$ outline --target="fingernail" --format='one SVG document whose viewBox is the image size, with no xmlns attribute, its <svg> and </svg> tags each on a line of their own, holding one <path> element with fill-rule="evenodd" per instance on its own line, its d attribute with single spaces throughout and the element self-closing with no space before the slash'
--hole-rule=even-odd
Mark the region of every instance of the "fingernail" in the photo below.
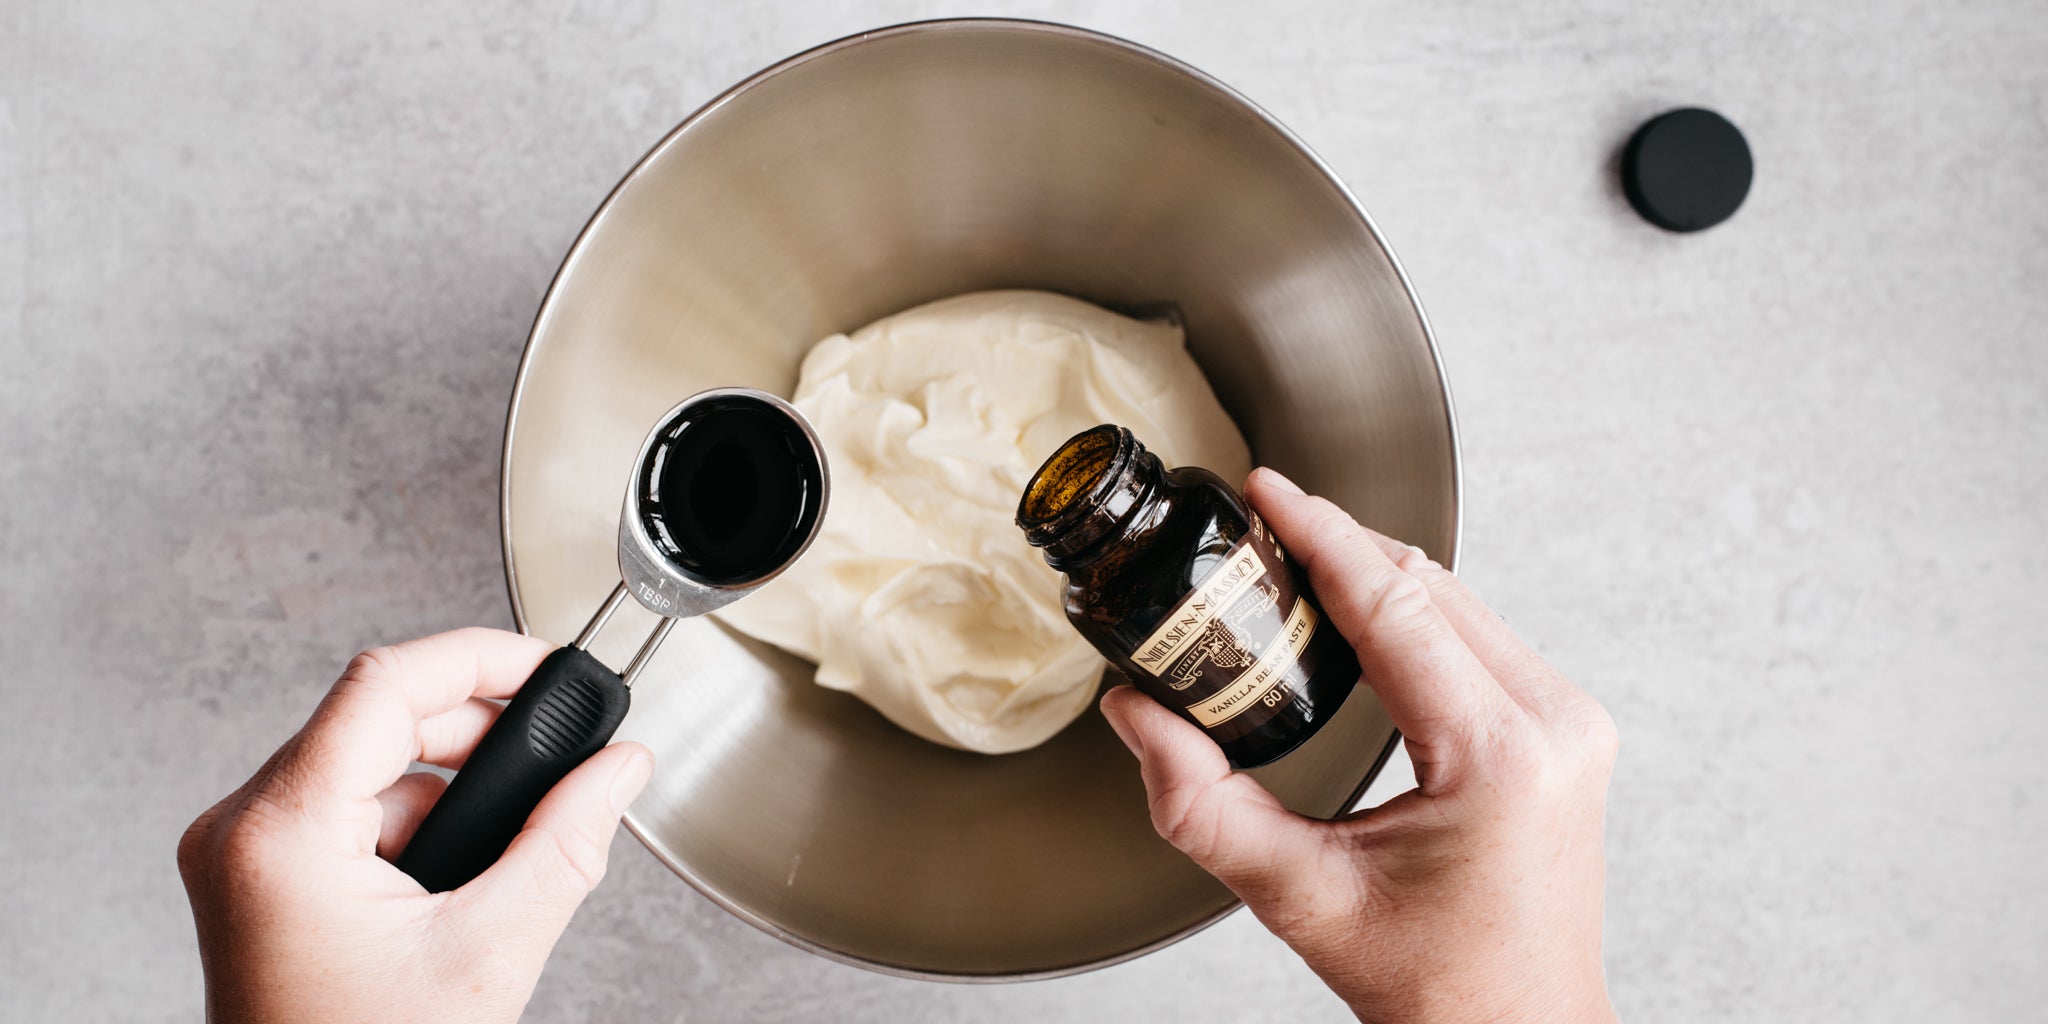
<svg viewBox="0 0 2048 1024">
<path fill-rule="evenodd" d="M 621 816 L 643 789 L 651 777 L 653 762 L 651 755 L 644 751 L 637 751 L 626 759 L 626 763 L 620 767 L 611 785 L 609 799 L 613 813 Z"/>
<path fill-rule="evenodd" d="M 1303 489 L 1282 473 L 1269 467 L 1262 467 L 1260 471 L 1269 475 L 1271 484 L 1291 494 L 1301 495 L 1305 493 Z"/>
<path fill-rule="evenodd" d="M 1131 752 L 1142 761 L 1144 756 L 1144 750 L 1142 742 L 1132 730 L 1121 711 L 1114 710 L 1106 695 L 1100 710 L 1118 737 Z"/>
</svg>

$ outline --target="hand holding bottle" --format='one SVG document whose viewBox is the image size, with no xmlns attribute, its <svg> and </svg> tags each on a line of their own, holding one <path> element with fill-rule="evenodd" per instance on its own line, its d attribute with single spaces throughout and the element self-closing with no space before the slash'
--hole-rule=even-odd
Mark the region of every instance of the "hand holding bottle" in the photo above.
<svg viewBox="0 0 2048 1024">
<path fill-rule="evenodd" d="M 1271 470 L 1258 470 L 1247 481 L 1246 497 L 1308 574 L 1329 618 L 1356 650 L 1365 677 L 1404 736 L 1420 786 L 1362 814 L 1325 823 L 1291 813 L 1249 776 L 1232 773 L 1221 749 L 1193 725 L 1126 685 L 1103 697 L 1104 715 L 1139 759 L 1159 833 L 1238 894 L 1264 925 L 1289 944 L 1364 1021 L 1610 1021 L 1601 959 L 1604 865 L 1601 847 L 1605 794 L 1617 747 L 1615 724 L 1598 703 L 1544 662 L 1454 576 L 1418 550 L 1367 530 L 1331 503 L 1308 495 Z"/>
</svg>

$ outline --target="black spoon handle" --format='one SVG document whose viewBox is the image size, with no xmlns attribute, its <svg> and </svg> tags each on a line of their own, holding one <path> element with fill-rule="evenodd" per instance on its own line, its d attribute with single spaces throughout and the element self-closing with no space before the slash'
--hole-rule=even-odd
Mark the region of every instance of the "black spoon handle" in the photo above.
<svg viewBox="0 0 2048 1024">
<path fill-rule="evenodd" d="M 557 649 L 534 671 L 480 742 L 394 863 L 432 893 L 458 889 L 494 863 L 519 833 L 537 804 L 568 772 L 607 744 L 630 707 L 630 691 L 622 678 L 585 651 L 573 646 Z"/>
</svg>

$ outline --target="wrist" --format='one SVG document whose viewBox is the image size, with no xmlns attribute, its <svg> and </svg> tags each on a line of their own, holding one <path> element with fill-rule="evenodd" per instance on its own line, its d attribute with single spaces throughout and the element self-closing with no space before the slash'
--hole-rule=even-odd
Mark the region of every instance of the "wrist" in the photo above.
<svg viewBox="0 0 2048 1024">
<path fill-rule="evenodd" d="M 1522 1024 L 1614 1024 L 1618 1020 L 1604 986 L 1604 976 L 1565 985 L 1543 985 L 1517 992 L 1513 983 L 1486 978 L 1468 978 L 1461 984 L 1435 984 L 1410 978 L 1394 980 L 1372 992 L 1332 985 L 1356 1017 L 1366 1024 L 1473 1024 L 1477 1022 L 1513 1021 Z"/>
</svg>

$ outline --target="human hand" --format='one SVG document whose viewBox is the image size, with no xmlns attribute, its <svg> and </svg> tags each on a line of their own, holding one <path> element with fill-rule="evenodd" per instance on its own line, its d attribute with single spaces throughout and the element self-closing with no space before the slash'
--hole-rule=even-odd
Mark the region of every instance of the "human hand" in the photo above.
<svg viewBox="0 0 2048 1024">
<path fill-rule="evenodd" d="M 405 773 L 412 760 L 457 769 L 498 715 L 499 706 L 481 698 L 509 698 L 553 648 L 545 641 L 498 630 L 464 629 L 358 654 L 308 721 L 246 784 L 200 816 L 178 844 L 178 860 L 195 916 L 207 987 L 207 1017 L 213 1022 L 510 1022 L 520 1016 L 549 953 L 576 908 L 601 878 L 618 819 L 652 774 L 652 754 L 637 743 L 614 743 L 576 768 L 548 793 L 498 862 L 466 886 L 432 895 L 390 864 L 446 785 L 433 773 Z"/>
<path fill-rule="evenodd" d="M 1612 1021 L 1601 961 L 1603 803 L 1618 743 L 1614 723 L 1599 704 L 1544 662 L 1454 576 L 1416 549 L 1367 530 L 1335 506 L 1263 468 L 1250 477 L 1245 494 L 1291 555 L 1305 567 L 1328 618 L 1357 650 L 1364 677 L 1400 728 L 1420 785 L 1374 809 L 1326 823 L 1289 812 L 1250 776 L 1232 773 L 1221 750 L 1197 728 L 1127 685 L 1110 690 L 1101 703 L 1107 719 L 1140 759 L 1155 826 L 1161 835 L 1234 891 L 1266 927 L 1290 945 L 1362 1020 L 1381 1022 L 1498 1021 Z"/>
</svg>

